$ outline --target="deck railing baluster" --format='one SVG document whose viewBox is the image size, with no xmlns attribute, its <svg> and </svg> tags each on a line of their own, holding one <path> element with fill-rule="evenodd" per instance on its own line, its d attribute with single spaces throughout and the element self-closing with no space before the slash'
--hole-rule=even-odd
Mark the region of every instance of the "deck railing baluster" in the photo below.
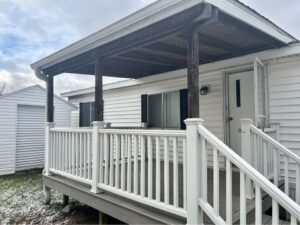
<svg viewBox="0 0 300 225">
<path fill-rule="evenodd" d="M 176 137 L 174 137 L 173 140 L 173 202 L 175 203 L 173 203 L 175 207 L 178 207 L 179 202 L 178 197 L 178 175 L 179 177 L 178 170 L 178 141 Z"/>
<path fill-rule="evenodd" d="M 124 135 L 121 135 L 121 187 L 122 191 L 125 191 L 125 139 Z"/>
<path fill-rule="evenodd" d="M 262 201 L 261 190 L 259 186 L 257 185 L 255 185 L 255 224 L 262 224 Z"/>
<path fill-rule="evenodd" d="M 153 153 L 152 138 L 149 136 L 148 135 L 147 142 L 148 146 L 147 150 L 148 154 L 148 186 L 147 184 L 148 190 L 148 197 L 149 199 L 153 199 Z"/>
<path fill-rule="evenodd" d="M 226 220 L 227 224 L 232 224 L 232 164 L 228 158 L 226 158 Z"/>
<path fill-rule="evenodd" d="M 168 137 L 164 137 L 164 200 L 165 204 L 169 204 L 169 142 L 168 144 L 169 140 Z"/>
<path fill-rule="evenodd" d="M 138 143 L 137 136 L 135 135 L 133 135 L 134 153 L 134 194 L 137 195 L 138 193 Z"/>
<path fill-rule="evenodd" d="M 109 148 L 108 155 L 109 153 L 109 164 L 108 162 L 104 165 L 107 165 L 105 176 L 107 180 L 109 175 L 109 184 L 110 186 L 114 186 L 114 149 L 114 135 L 112 134 L 104 134 L 107 135 L 109 139 L 108 140 L 107 142 L 109 147 L 106 148 Z"/>
<path fill-rule="evenodd" d="M 132 171 L 132 140 L 130 135 L 127 135 L 127 163 L 128 161 L 127 170 L 127 192 L 131 193 L 132 191 L 132 186 L 131 181 L 132 173 L 131 169 Z"/>
<path fill-rule="evenodd" d="M 146 152 L 145 147 L 145 136 L 142 136 L 140 137 L 141 141 L 141 165 L 140 174 L 141 172 L 140 181 L 140 192 L 142 197 L 145 197 L 145 150 Z"/>
<path fill-rule="evenodd" d="M 156 201 L 160 201 L 161 199 L 161 190 L 160 192 L 161 184 L 161 169 L 160 150 L 160 138 L 158 137 L 155 138 L 156 150 Z"/>
<path fill-rule="evenodd" d="M 217 149 L 215 147 L 213 150 L 213 204 L 216 215 L 219 215 L 219 153 Z"/>
</svg>

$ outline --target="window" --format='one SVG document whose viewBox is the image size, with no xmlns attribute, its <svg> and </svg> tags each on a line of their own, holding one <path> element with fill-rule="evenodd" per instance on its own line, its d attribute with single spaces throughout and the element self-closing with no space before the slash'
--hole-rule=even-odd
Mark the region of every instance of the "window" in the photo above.
<svg viewBox="0 0 300 225">
<path fill-rule="evenodd" d="M 89 102 L 85 103 L 80 103 L 80 122 L 79 120 L 80 127 L 90 127 L 93 121 L 95 121 L 95 103 L 93 102 Z"/>
<path fill-rule="evenodd" d="M 236 105 L 237 107 L 241 107 L 241 95 L 240 84 L 240 80 L 236 80 Z"/>
<path fill-rule="evenodd" d="M 148 108 L 147 112 L 148 118 L 148 127 L 157 128 L 159 128 L 180 129 L 181 127 L 180 92 L 178 91 L 174 91 L 176 92 L 171 92 L 159 94 L 151 95 L 148 96 Z"/>
</svg>

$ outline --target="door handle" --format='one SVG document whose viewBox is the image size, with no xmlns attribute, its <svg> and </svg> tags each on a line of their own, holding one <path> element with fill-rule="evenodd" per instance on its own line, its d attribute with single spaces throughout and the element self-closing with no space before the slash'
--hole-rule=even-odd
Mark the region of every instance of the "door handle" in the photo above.
<svg viewBox="0 0 300 225">
<path fill-rule="evenodd" d="M 228 123 L 229 122 L 233 120 L 233 117 L 229 117 L 228 119 Z"/>
</svg>

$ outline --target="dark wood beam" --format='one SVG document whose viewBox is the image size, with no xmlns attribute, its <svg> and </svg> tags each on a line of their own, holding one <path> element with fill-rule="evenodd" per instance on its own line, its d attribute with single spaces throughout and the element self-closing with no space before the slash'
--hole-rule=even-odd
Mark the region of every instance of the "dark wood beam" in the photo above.
<svg viewBox="0 0 300 225">
<path fill-rule="evenodd" d="M 46 89 L 47 93 L 46 96 L 47 107 L 46 107 L 47 112 L 47 116 L 46 121 L 49 122 L 54 122 L 54 89 L 53 91 L 54 85 L 54 80 L 53 76 L 49 75 L 48 75 L 46 83 Z"/>
<path fill-rule="evenodd" d="M 265 33 L 260 31 L 253 27 L 239 20 L 224 13 L 220 12 L 219 17 L 220 18 L 220 22 L 227 26 L 231 29 L 236 30 L 242 33 L 243 35 L 248 36 L 249 39 L 253 38 L 261 41 L 267 45 L 271 47 L 279 47 L 283 46 L 283 43 L 282 43 L 274 38 L 273 38 Z"/>
<path fill-rule="evenodd" d="M 101 62 L 99 59 L 95 61 L 95 121 L 100 121 L 102 122 L 104 118 L 104 114 L 103 97 L 103 75 L 101 70 L 102 64 L 101 66 Z"/>
<path fill-rule="evenodd" d="M 187 62 L 187 67 L 188 75 L 187 73 L 188 99 L 188 118 L 198 118 L 200 117 L 199 108 L 199 36 L 198 31 L 196 27 L 193 27 L 190 32 L 188 43 Z"/>
<path fill-rule="evenodd" d="M 157 57 L 157 54 L 152 54 L 148 52 L 140 50 L 141 51 L 131 51 L 127 53 L 122 55 L 123 57 L 135 59 L 137 58 L 141 60 L 145 60 L 153 62 L 160 62 L 169 65 L 186 65 L 186 59 L 176 59 L 163 56 L 161 56 Z"/>
</svg>

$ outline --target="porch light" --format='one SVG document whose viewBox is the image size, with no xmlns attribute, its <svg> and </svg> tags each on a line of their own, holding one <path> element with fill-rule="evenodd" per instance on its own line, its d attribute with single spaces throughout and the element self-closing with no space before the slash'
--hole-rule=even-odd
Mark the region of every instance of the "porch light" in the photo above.
<svg viewBox="0 0 300 225">
<path fill-rule="evenodd" d="M 207 86 L 202 86 L 200 89 L 200 95 L 207 95 L 209 91 L 209 87 Z"/>
</svg>

